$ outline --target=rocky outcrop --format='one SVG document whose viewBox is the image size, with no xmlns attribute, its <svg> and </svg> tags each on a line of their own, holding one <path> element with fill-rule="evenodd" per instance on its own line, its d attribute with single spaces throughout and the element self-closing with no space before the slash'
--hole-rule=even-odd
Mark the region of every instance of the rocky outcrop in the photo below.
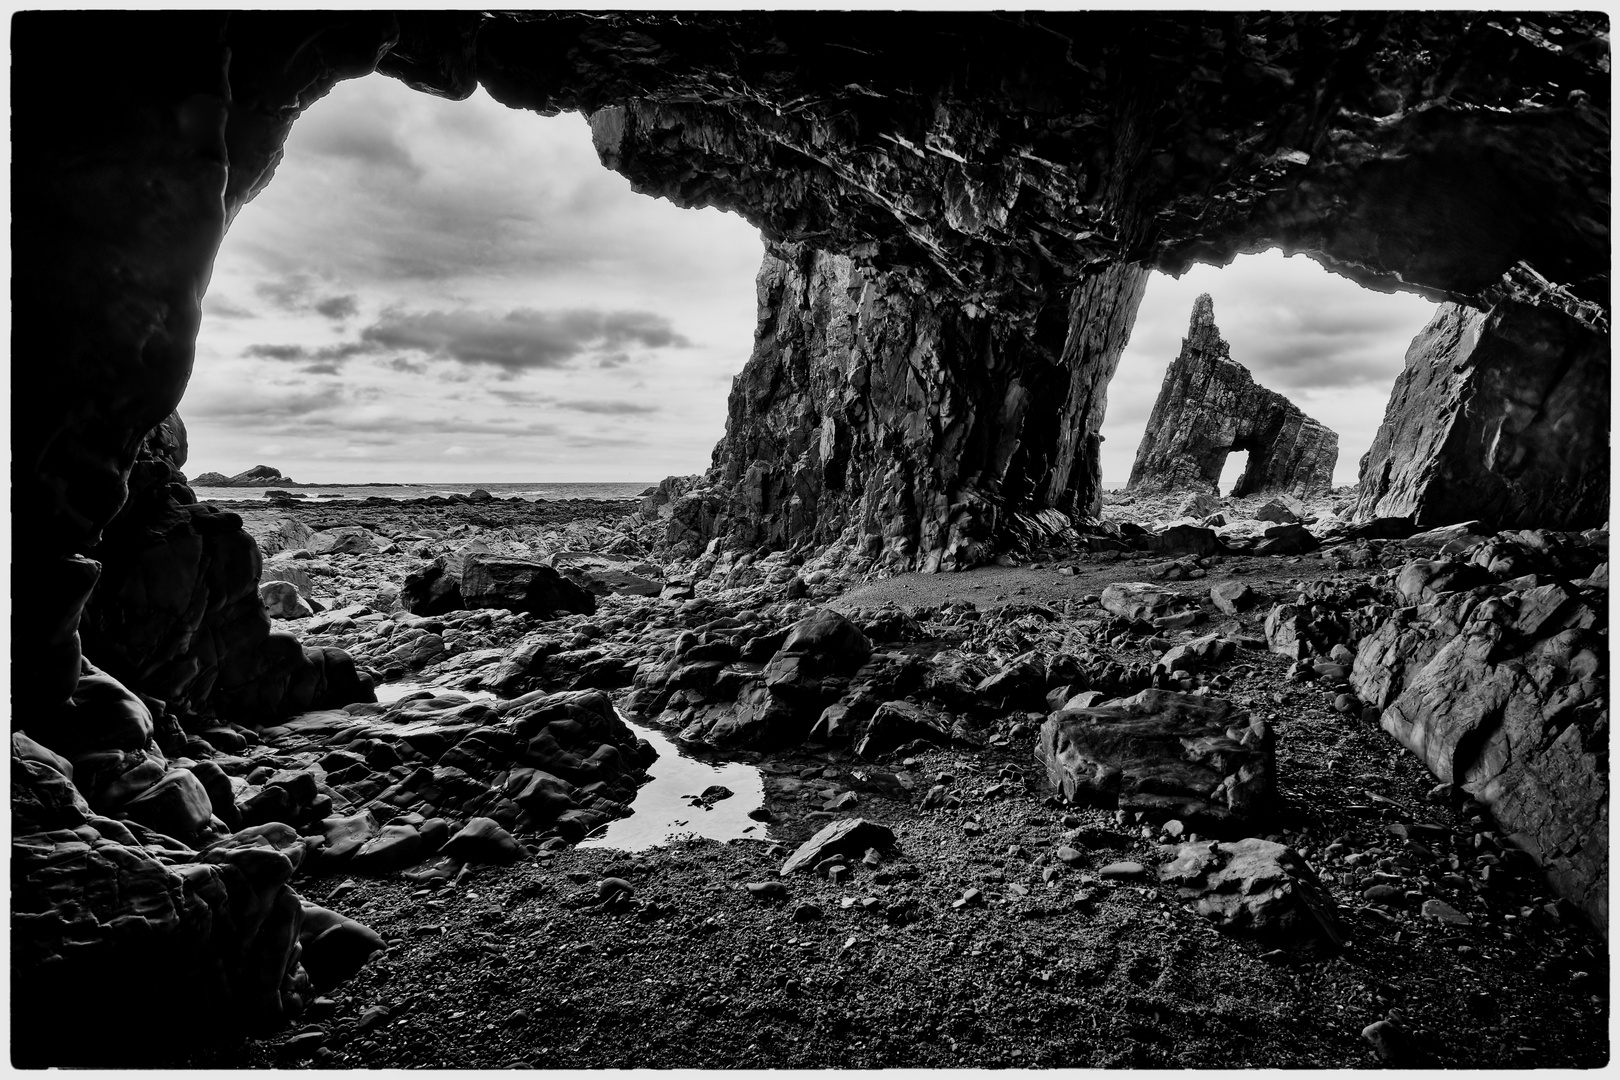
<svg viewBox="0 0 1620 1080">
<path fill-rule="evenodd" d="M 1137 266 L 1098 275 L 1073 325 L 1096 338 L 1072 345 L 1068 312 L 1048 312 L 1032 325 L 941 301 L 904 275 L 865 272 L 849 259 L 801 245 L 771 246 L 759 275 L 759 320 L 753 354 L 731 390 L 726 436 L 716 449 L 708 489 L 682 496 L 671 513 L 670 540 L 690 553 L 716 535 L 739 547 L 824 547 L 846 534 L 859 555 L 896 569 L 948 570 L 977 565 L 1010 540 L 1042 528 L 1033 515 L 1044 508 L 1094 515 L 1100 490 L 1092 455 L 1102 417 L 1103 386 L 1115 367 L 1144 285 L 1147 272 Z M 1062 422 L 1049 406 L 1065 401 Z"/>
<path fill-rule="evenodd" d="M 1409 347 L 1378 434 L 1361 464 L 1357 519 L 1409 516 L 1422 528 L 1476 519 L 1493 528 L 1585 528 L 1607 521 L 1609 506 L 1610 339 L 1558 307 L 1507 299 L 1484 313 L 1462 305 L 1444 304 Z"/>
<path fill-rule="evenodd" d="M 269 466 L 259 465 L 229 477 L 217 472 L 204 472 L 190 481 L 197 486 L 214 487 L 268 487 L 280 485 L 296 485 L 295 481 L 281 474 L 279 470 Z"/>
<path fill-rule="evenodd" d="M 237 516 L 197 502 L 180 470 L 186 459 L 185 429 L 175 414 L 149 434 L 131 474 L 129 499 L 91 553 L 101 561 L 101 575 L 84 613 L 80 629 L 85 651 L 112 676 L 151 701 L 166 730 L 195 729 L 216 715 L 243 722 L 267 722 L 310 707 L 334 707 L 371 697 L 342 650 L 305 649 L 293 635 L 275 631 L 259 595 L 263 556 Z M 56 716 L 56 710 L 40 708 L 35 716 Z"/>
<path fill-rule="evenodd" d="M 1169 367 L 1133 465 L 1128 489 L 1134 492 L 1215 491 L 1229 453 L 1248 451 L 1248 465 L 1230 494 L 1235 498 L 1274 490 L 1303 497 L 1329 490 L 1338 453 L 1338 435 L 1302 412 L 1286 398 L 1255 383 L 1248 370 L 1234 360 L 1215 323 L 1211 296 L 1204 294 L 1197 298 L 1181 351 Z"/>
<path fill-rule="evenodd" d="M 1543 532 L 1525 532 L 1481 540 L 1454 557 L 1408 562 L 1397 577 L 1396 588 L 1406 605 L 1360 642 L 1351 678 L 1359 696 L 1382 713 L 1382 727 L 1418 756 L 1439 779 L 1458 785 L 1490 810 L 1508 843 L 1528 853 L 1541 865 L 1555 889 L 1583 909 L 1600 929 L 1607 928 L 1608 834 L 1607 576 L 1591 572 L 1606 553 L 1602 546 Z"/>
</svg>

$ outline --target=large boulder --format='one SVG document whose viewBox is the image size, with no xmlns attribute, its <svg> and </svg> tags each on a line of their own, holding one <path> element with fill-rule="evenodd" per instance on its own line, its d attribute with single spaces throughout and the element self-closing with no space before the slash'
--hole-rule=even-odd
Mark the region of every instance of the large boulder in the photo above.
<svg viewBox="0 0 1620 1080">
<path fill-rule="evenodd" d="M 1274 751 L 1269 727 L 1225 699 L 1150 689 L 1112 704 L 1053 712 L 1042 725 L 1035 753 L 1053 786 L 1067 802 L 1140 812 L 1160 821 L 1175 818 L 1204 831 L 1229 833 L 1253 827 L 1271 812 L 1275 794 Z"/>
<path fill-rule="evenodd" d="M 595 598 L 590 592 L 565 577 L 553 567 L 533 561 L 474 554 L 465 560 L 460 581 L 460 593 L 466 608 L 496 608 L 550 617 L 566 612 L 592 614 L 596 608 Z"/>
</svg>

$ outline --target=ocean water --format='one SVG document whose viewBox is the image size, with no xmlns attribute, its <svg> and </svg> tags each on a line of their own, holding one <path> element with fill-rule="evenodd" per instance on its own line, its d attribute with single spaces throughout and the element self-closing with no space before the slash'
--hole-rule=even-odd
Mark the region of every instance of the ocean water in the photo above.
<svg viewBox="0 0 1620 1080">
<path fill-rule="evenodd" d="M 615 500 L 634 498 L 656 482 L 540 483 L 430 483 L 424 484 L 272 485 L 268 488 L 252 487 L 192 487 L 200 501 L 263 501 L 267 490 L 278 490 L 306 498 L 298 500 L 315 503 L 339 500 L 358 500 L 373 496 L 400 500 L 425 498 L 432 495 L 467 494 L 480 487 L 498 498 L 520 497 L 528 501 L 578 499 Z"/>
</svg>

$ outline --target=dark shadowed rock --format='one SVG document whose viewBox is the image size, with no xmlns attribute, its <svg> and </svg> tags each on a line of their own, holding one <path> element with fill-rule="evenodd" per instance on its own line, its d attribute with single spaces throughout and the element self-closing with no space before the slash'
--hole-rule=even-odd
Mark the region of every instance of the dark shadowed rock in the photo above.
<svg viewBox="0 0 1620 1080">
<path fill-rule="evenodd" d="M 596 607 L 592 594 L 566 578 L 553 567 L 530 561 L 473 554 L 467 558 L 461 575 L 460 594 L 467 608 L 499 608 L 549 617 L 562 612 L 593 614 Z"/>
<path fill-rule="evenodd" d="M 1328 490 L 1338 452 L 1338 436 L 1277 393 L 1258 386 L 1246 368 L 1234 360 L 1214 321 L 1212 297 L 1205 293 L 1196 300 L 1183 349 L 1170 365 L 1134 463 L 1128 489 L 1135 491 L 1215 490 L 1228 455 L 1236 450 L 1249 452 L 1248 465 L 1231 493 L 1237 496 L 1277 490 L 1306 496 Z"/>
<path fill-rule="evenodd" d="M 1231 831 L 1249 827 L 1268 812 L 1274 796 L 1274 760 L 1269 727 L 1224 699 L 1150 689 L 1112 705 L 1056 712 L 1042 726 L 1036 752 L 1053 786 L 1070 802 L 1142 812 L 1157 820 L 1176 818 L 1205 829 Z"/>
</svg>

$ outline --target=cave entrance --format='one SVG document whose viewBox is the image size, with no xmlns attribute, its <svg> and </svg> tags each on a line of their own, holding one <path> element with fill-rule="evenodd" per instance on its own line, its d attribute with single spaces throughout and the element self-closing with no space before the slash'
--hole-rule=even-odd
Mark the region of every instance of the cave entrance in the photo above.
<svg viewBox="0 0 1620 1080">
<path fill-rule="evenodd" d="M 1245 367 L 1258 385 L 1277 392 L 1340 436 L 1332 483 L 1336 486 L 1356 483 L 1359 458 L 1371 447 L 1411 341 L 1434 316 L 1436 303 L 1412 293 L 1377 293 L 1327 270 L 1303 255 L 1287 256 L 1275 249 L 1239 256 L 1225 267 L 1196 265 L 1177 279 L 1155 271 L 1149 278 L 1131 335 L 1109 387 L 1101 465 L 1105 487 L 1128 480 L 1169 366 L 1181 350 L 1196 298 L 1210 293 L 1219 334 L 1230 346 L 1230 359 Z M 1241 477 L 1243 455 L 1235 444 L 1221 471 L 1220 490 L 1226 494 Z M 1230 429 L 1219 441 L 1235 443 L 1242 437 Z"/>
<path fill-rule="evenodd" d="M 1250 459 L 1250 452 L 1246 449 L 1234 448 L 1228 454 L 1223 464 L 1218 483 L 1218 493 L 1224 496 L 1237 497 L 1239 494 L 1238 485 L 1246 476 Z"/>
<path fill-rule="evenodd" d="M 655 483 L 668 474 L 702 472 L 723 429 L 729 383 L 751 353 L 755 318 L 754 282 L 764 247 L 757 229 L 733 213 L 686 209 L 632 191 L 628 179 L 600 165 L 583 115 L 545 116 L 504 107 L 481 90 L 459 103 L 420 93 L 390 77 L 375 75 L 340 83 L 295 123 L 273 181 L 233 222 L 220 250 L 206 297 L 194 371 L 180 410 L 190 432 L 189 472 L 235 474 L 264 463 L 302 484 L 379 482 L 458 484 L 584 482 Z"/>
</svg>

